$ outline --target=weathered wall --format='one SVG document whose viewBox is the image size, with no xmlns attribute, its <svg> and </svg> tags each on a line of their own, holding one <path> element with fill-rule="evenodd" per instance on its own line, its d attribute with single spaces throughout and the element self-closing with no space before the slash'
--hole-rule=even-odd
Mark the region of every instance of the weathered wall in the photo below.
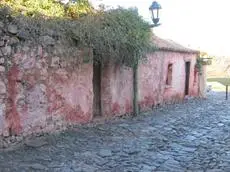
<svg viewBox="0 0 230 172">
<path fill-rule="evenodd" d="M 202 70 L 200 75 L 199 76 L 199 94 L 201 98 L 207 98 L 206 91 L 207 93 L 207 74 L 206 70 L 207 72 L 207 67 L 208 67 L 207 65 L 203 65 L 201 70 Z"/>
<path fill-rule="evenodd" d="M 18 36 L 19 30 L 16 25 L 6 24 L 0 21 L 0 124 L 0 134 L 11 135 L 23 133 L 28 134 L 43 131 L 51 131 L 66 126 L 67 123 L 82 123 L 90 121 L 93 117 L 93 65 L 90 61 L 84 63 L 86 54 L 88 60 L 92 59 L 92 53 L 89 49 L 81 50 L 72 47 L 72 49 L 51 36 L 45 35 L 39 37 L 38 42 L 25 40 Z M 184 99 L 185 81 L 185 61 L 191 61 L 189 96 L 198 96 L 198 84 L 199 80 L 197 74 L 194 70 L 196 59 L 195 54 L 177 53 L 166 51 L 158 51 L 148 55 L 146 62 L 141 63 L 138 68 L 139 86 L 139 104 L 142 110 L 148 109 L 158 104 L 180 100 Z M 131 68 L 112 64 L 102 65 L 101 78 L 101 84 L 97 84 L 101 89 L 101 116 L 121 115 L 133 112 L 133 72 Z M 169 63 L 173 64 L 172 84 L 170 87 L 166 86 L 167 67 Z M 66 54 L 62 51 L 70 51 L 71 52 Z"/>
<path fill-rule="evenodd" d="M 173 63 L 173 67 L 172 86 L 170 87 L 165 87 L 164 94 L 164 102 L 171 101 L 176 101 L 176 99 L 181 100 L 183 100 L 184 96 L 185 88 L 185 79 L 186 75 L 185 70 L 185 62 L 191 62 L 189 80 L 189 96 L 197 96 L 198 94 L 198 82 L 197 77 L 198 73 L 194 72 L 195 68 L 196 60 L 196 55 L 192 54 L 180 53 L 172 53 L 171 51 L 170 56 L 168 54 L 168 58 L 165 58 L 164 65 L 164 81 L 166 80 L 167 72 L 167 67 L 169 63 Z M 194 80 L 196 77 L 196 81 Z M 166 86 L 165 84 L 162 85 Z"/>
<path fill-rule="evenodd" d="M 116 115 L 120 115 L 132 112 L 133 88 L 133 74 L 132 69 L 127 67 L 121 66 L 117 66 L 110 64 L 111 65 L 107 65 L 102 68 L 101 85 L 101 94 L 102 110 L 102 114 L 103 116 Z"/>
<path fill-rule="evenodd" d="M 161 89 L 160 85 L 162 74 L 162 67 L 164 59 L 164 58 L 161 53 L 156 52 L 156 53 L 151 54 L 147 55 L 147 59 L 141 63 L 139 64 L 138 71 L 138 88 L 139 92 L 138 95 L 139 101 L 139 105 L 142 110 L 146 110 L 159 103 L 161 94 L 160 89 Z"/>
<path fill-rule="evenodd" d="M 155 105 L 167 102 L 173 102 L 183 100 L 184 96 L 185 84 L 185 61 L 191 61 L 190 75 L 189 92 L 189 96 L 198 96 L 198 74 L 195 70 L 196 54 L 179 53 L 166 51 L 158 51 L 154 53 L 147 56 L 147 61 L 139 65 L 138 73 L 139 75 L 139 103 L 142 110 L 146 110 L 151 107 Z M 168 68 L 168 64 L 173 64 L 172 82 L 172 86 L 167 86 L 166 83 L 167 72 Z"/>
<path fill-rule="evenodd" d="M 148 55 L 146 60 L 139 64 L 138 73 L 138 91 L 139 105 L 142 110 L 148 110 L 153 107 L 159 104 L 166 103 L 171 103 L 181 101 L 184 99 L 185 93 L 185 62 L 191 62 L 190 70 L 189 83 L 189 96 L 198 96 L 198 82 L 199 84 L 198 74 L 195 69 L 196 59 L 196 54 L 186 53 L 181 53 L 166 51 L 157 51 L 153 53 Z M 106 65 L 102 70 L 101 94 L 102 114 L 103 116 L 114 115 L 114 114 L 119 115 L 132 112 L 132 108 L 133 88 L 133 78 L 132 69 L 111 65 Z M 168 64 L 173 64 L 172 82 L 172 86 L 167 86 L 166 83 L 167 72 L 168 68 Z"/>
<path fill-rule="evenodd" d="M 7 88 L 6 83 L 7 85 L 7 81 L 5 73 L 5 69 L 4 64 L 5 64 L 5 60 L 2 56 L 3 56 L 3 53 L 2 55 L 0 50 L 0 56 L 1 56 L 0 58 L 0 135 L 4 132 L 4 128 L 6 127 L 5 119 L 6 107 Z M 1 46 L 1 41 L 0 44 Z"/>
<path fill-rule="evenodd" d="M 0 48 L 2 53 L 7 48 L 8 52 L 1 55 L 1 58 L 4 63 L 0 67 L 1 71 L 0 76 L 1 76 L 0 89 L 1 87 L 0 96 L 1 103 L 0 110 L 0 134 L 11 135 L 23 133 L 25 134 L 36 133 L 42 131 L 51 131 L 64 126 L 68 123 L 80 123 L 89 121 L 92 119 L 93 97 L 93 88 L 92 83 L 93 65 L 90 63 L 81 63 L 80 65 L 76 65 L 76 59 L 69 57 L 65 59 L 47 53 L 41 45 L 33 46 L 29 44 L 22 44 L 15 46 L 7 45 L 6 41 Z M 81 57 L 83 52 L 76 49 L 78 56 Z"/>
</svg>

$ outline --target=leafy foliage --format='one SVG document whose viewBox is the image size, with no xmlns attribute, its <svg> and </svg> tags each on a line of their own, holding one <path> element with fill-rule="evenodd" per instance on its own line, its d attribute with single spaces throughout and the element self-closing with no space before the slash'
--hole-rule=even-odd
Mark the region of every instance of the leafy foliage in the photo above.
<svg viewBox="0 0 230 172">
<path fill-rule="evenodd" d="M 91 47 L 94 51 L 94 55 L 99 62 L 113 61 L 117 63 L 122 63 L 128 65 L 133 65 L 140 58 L 144 56 L 144 54 L 152 48 L 152 44 L 150 39 L 152 34 L 148 24 L 144 21 L 142 19 L 135 10 L 129 9 L 124 9 L 120 8 L 118 9 L 109 11 L 101 13 L 95 16 L 88 16 L 80 20 L 80 27 L 72 32 L 75 38 L 87 46 Z"/>
<path fill-rule="evenodd" d="M 87 0 L 78 0 L 77 3 L 69 3 L 69 4 L 65 11 L 66 13 L 65 15 L 72 18 L 79 18 L 83 16 L 87 16 L 85 15 L 93 13 L 93 9 L 92 7 Z"/>
<path fill-rule="evenodd" d="M 60 4 L 51 8 L 50 7 L 49 3 L 55 3 L 51 0 L 44 0 L 42 4 L 36 4 L 37 0 L 22 0 L 18 0 L 26 7 L 27 15 L 19 15 L 14 17 L 13 22 L 19 26 L 20 30 L 19 35 L 23 35 L 24 38 L 35 41 L 39 41 L 40 36 L 48 35 L 60 42 L 61 41 L 66 45 L 67 43 L 73 47 L 88 47 L 93 49 L 95 62 L 96 61 L 103 64 L 111 61 L 115 63 L 120 63 L 129 66 L 136 65 L 138 60 L 143 58 L 148 51 L 153 50 L 153 46 L 151 41 L 152 33 L 147 22 L 146 22 L 140 17 L 135 9 L 126 9 L 120 8 L 108 11 L 99 11 L 91 13 L 92 9 L 84 8 L 89 6 L 88 1 L 84 0 L 79 1 L 75 4 L 72 4 L 74 8 L 65 9 L 64 15 L 60 9 L 59 12 L 61 13 L 53 12 L 57 9 L 61 8 Z M 37 10 L 32 12 L 34 17 L 28 14 L 32 7 Z M 56 13 L 55 17 L 44 17 L 43 13 L 46 16 L 51 16 Z M 4 0 L 4 2 L 13 2 L 13 0 Z M 33 4 L 29 6 L 29 2 Z M 38 11 L 40 15 L 36 15 Z"/>
<path fill-rule="evenodd" d="M 202 52 L 202 50 L 199 54 L 199 57 L 197 59 L 196 66 L 199 72 L 199 74 L 202 74 L 202 69 L 203 65 L 211 65 L 213 57 L 206 53 L 207 52 Z M 206 59 L 206 61 L 203 60 Z"/>
<path fill-rule="evenodd" d="M 44 16 L 53 17 L 66 17 L 77 18 L 83 15 L 93 12 L 93 8 L 92 7 L 87 0 L 80 0 L 76 3 L 71 2 L 66 5 L 62 4 L 58 1 L 52 0 L 2 0 L 0 3 L 1 6 L 7 6 L 11 7 L 14 12 L 19 12 L 24 15 L 27 16 L 34 16 L 39 14 Z"/>
</svg>

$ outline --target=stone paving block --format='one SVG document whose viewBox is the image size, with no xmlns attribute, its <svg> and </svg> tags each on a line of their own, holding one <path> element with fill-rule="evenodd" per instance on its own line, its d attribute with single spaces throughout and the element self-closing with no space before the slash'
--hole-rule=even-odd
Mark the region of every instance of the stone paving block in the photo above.
<svg viewBox="0 0 230 172">
<path fill-rule="evenodd" d="M 230 171 L 230 133 L 229 115 L 230 109 L 230 100 L 226 101 L 221 100 L 225 94 L 217 93 L 215 98 L 211 97 L 204 101 L 200 100 L 191 100 L 184 104 L 176 105 L 171 105 L 165 109 L 160 109 L 154 110 L 154 114 L 148 114 L 134 118 L 128 118 L 105 124 L 78 127 L 77 130 L 68 131 L 55 136 L 55 142 L 47 142 L 47 139 L 35 138 L 25 143 L 25 146 L 20 147 L 13 151 L 5 152 L 0 152 L 0 169 L 6 171 L 15 171 L 16 164 L 20 164 L 20 171 L 48 171 L 69 172 L 84 171 L 89 172 L 93 171 L 98 172 L 135 172 L 170 171 L 174 172 L 187 171 L 212 171 Z"/>
</svg>

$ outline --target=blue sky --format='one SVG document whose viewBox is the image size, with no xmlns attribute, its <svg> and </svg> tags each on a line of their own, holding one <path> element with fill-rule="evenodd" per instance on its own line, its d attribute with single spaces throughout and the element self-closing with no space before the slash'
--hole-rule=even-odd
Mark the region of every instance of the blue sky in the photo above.
<svg viewBox="0 0 230 172">
<path fill-rule="evenodd" d="M 208 52 L 214 55 L 226 55 L 230 56 L 230 19 L 229 0 L 163 0 L 157 0 L 162 5 L 161 16 L 161 21 L 162 25 L 157 28 L 154 28 L 154 33 L 162 38 L 171 39 L 186 46 L 190 46 L 191 48 L 200 49 Z M 103 3 L 106 5 L 115 7 L 118 5 L 128 8 L 129 7 L 137 7 L 140 15 L 142 15 L 145 20 L 150 21 L 151 16 L 148 10 L 149 7 L 152 2 L 151 0 L 109 0 L 90 0 L 94 4 L 98 4 Z"/>
</svg>

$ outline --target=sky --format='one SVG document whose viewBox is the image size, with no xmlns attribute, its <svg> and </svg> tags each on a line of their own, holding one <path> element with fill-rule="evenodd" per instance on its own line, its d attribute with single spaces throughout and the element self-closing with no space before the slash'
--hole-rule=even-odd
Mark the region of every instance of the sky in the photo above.
<svg viewBox="0 0 230 172">
<path fill-rule="evenodd" d="M 157 35 L 163 38 L 173 40 L 183 45 L 191 48 L 200 50 L 205 51 L 212 55 L 221 56 L 230 56 L 230 12 L 229 8 L 230 2 L 229 0 L 166 0 L 158 0 L 162 7 L 160 15 L 160 20 L 161 26 L 153 29 L 153 32 Z M 102 3 L 109 6 L 114 7 L 118 5 L 126 8 L 131 7 L 137 7 L 140 15 L 147 21 L 151 21 L 151 16 L 148 9 L 152 2 L 151 0 L 91 0 L 94 5 Z"/>
</svg>

